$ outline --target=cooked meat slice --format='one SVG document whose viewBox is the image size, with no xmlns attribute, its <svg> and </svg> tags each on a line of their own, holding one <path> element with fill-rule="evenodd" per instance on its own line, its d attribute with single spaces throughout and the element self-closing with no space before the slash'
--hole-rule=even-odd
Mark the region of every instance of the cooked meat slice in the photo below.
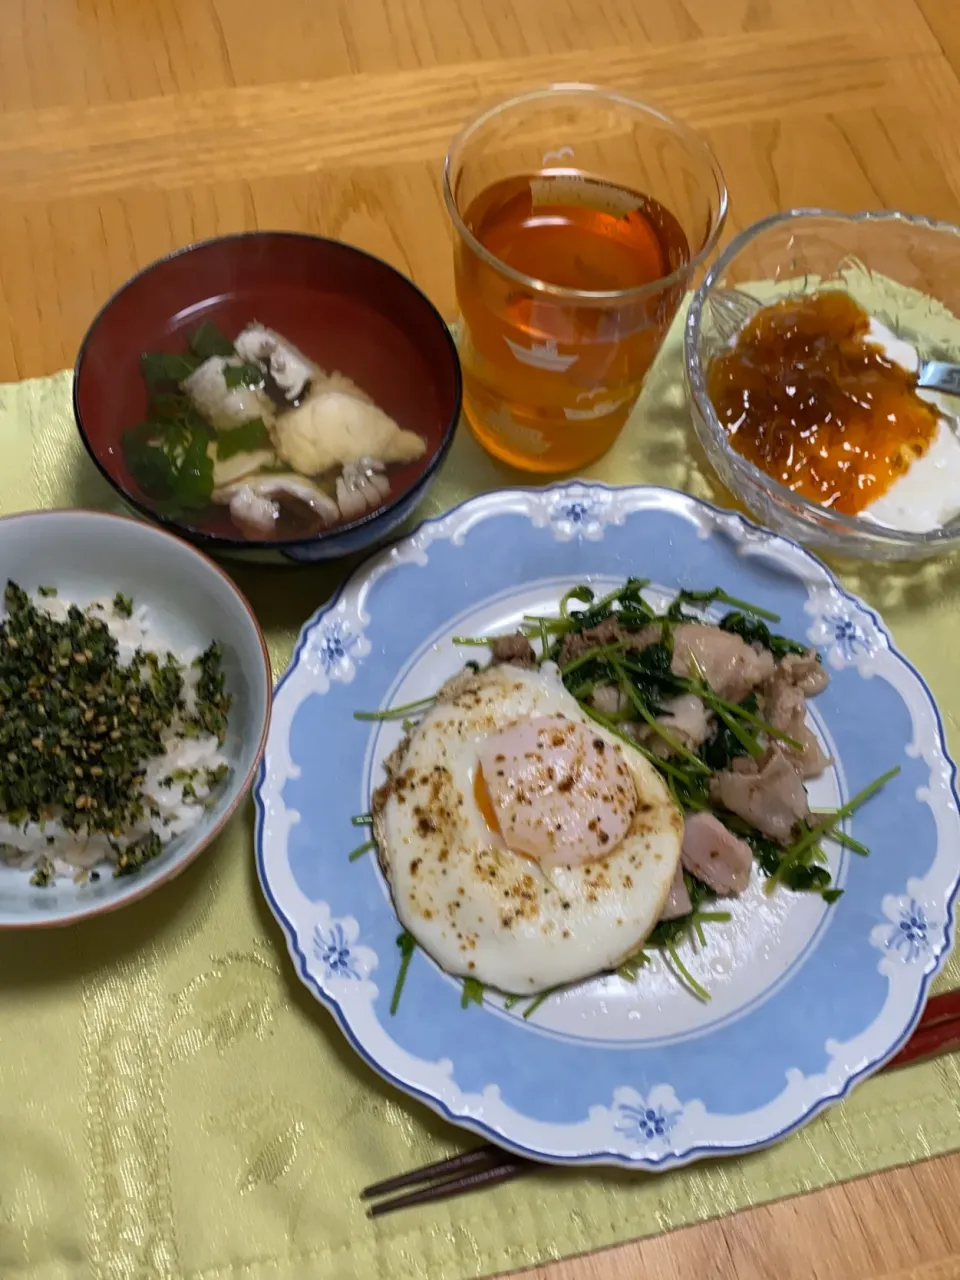
<svg viewBox="0 0 960 1280">
<path fill-rule="evenodd" d="M 631 631 L 620 625 L 615 617 L 609 617 L 596 627 L 566 636 L 563 642 L 559 656 L 559 664 L 563 666 L 579 657 L 592 648 L 622 642 L 630 649 L 642 650 L 660 638 L 661 628 L 656 625 L 644 627 L 637 631 Z"/>
<path fill-rule="evenodd" d="M 711 780 L 710 793 L 713 799 L 748 822 L 763 834 L 782 843 L 787 843 L 798 823 L 809 818 L 807 795 L 801 777 L 794 765 L 775 745 L 768 750 L 759 768 L 756 761 L 739 758 L 733 762 L 735 768 L 715 774 Z"/>
<path fill-rule="evenodd" d="M 678 862 L 673 883 L 660 915 L 660 920 L 666 921 L 676 919 L 688 914 L 692 909 L 692 905 L 684 879 L 682 865 Z"/>
<path fill-rule="evenodd" d="M 597 627 L 570 634 L 564 637 L 558 658 L 558 662 L 561 667 L 580 657 L 589 650 L 599 645 L 614 643 L 621 639 L 623 632 L 613 617 L 609 618 Z"/>
<path fill-rule="evenodd" d="M 721 895 L 738 894 L 748 885 L 754 856 L 746 842 L 733 834 L 711 813 L 699 812 L 688 815 L 685 821 L 681 857 L 683 868 Z"/>
<path fill-rule="evenodd" d="M 490 644 L 493 664 L 509 664 L 526 668 L 534 668 L 537 664 L 535 651 L 527 638 L 518 631 L 516 634 L 498 637 L 493 639 Z"/>
<path fill-rule="evenodd" d="M 788 654 L 783 657 L 776 671 L 807 696 L 813 696 L 823 691 L 829 683 L 829 676 L 819 660 L 816 650 L 811 648 L 804 655 Z"/>
<path fill-rule="evenodd" d="M 772 727 L 788 735 L 802 745 L 800 751 L 784 743 L 779 743 L 780 750 L 793 762 L 804 778 L 811 778 L 819 775 L 829 763 L 829 759 L 822 750 L 815 735 L 806 722 L 806 699 L 800 687 L 790 682 L 789 673 L 784 673 L 781 666 L 763 689 L 763 716 Z"/>
<path fill-rule="evenodd" d="M 713 727 L 713 715 L 706 710 L 700 698 L 692 694 L 685 694 L 670 700 L 663 705 L 663 714 L 658 717 L 658 722 L 687 749 L 694 751 L 711 735 Z M 650 726 L 645 724 L 634 725 L 635 735 L 655 753 L 665 759 L 672 755 L 672 749 L 665 739 Z"/>
<path fill-rule="evenodd" d="M 757 760 L 748 755 L 735 757 L 730 763 L 730 770 L 736 774 L 755 775 L 759 772 L 759 766 Z"/>
<path fill-rule="evenodd" d="M 672 667 L 674 674 L 690 678 L 696 677 L 696 668 L 690 657 L 695 658 L 711 689 L 719 696 L 738 703 L 755 688 L 767 681 L 774 674 L 774 660 L 769 651 L 748 645 L 741 637 L 711 625 L 684 623 L 675 628 Z"/>
<path fill-rule="evenodd" d="M 688 749 L 695 750 L 709 737 L 713 726 L 713 715 L 708 712 L 700 698 L 692 694 L 684 694 L 665 703 L 663 709 L 666 714 L 659 717 L 660 723 Z"/>
<path fill-rule="evenodd" d="M 627 697 L 618 686 L 610 684 L 596 687 L 590 697 L 591 705 L 603 715 L 610 716 L 616 715 L 624 709 L 627 703 Z"/>
</svg>

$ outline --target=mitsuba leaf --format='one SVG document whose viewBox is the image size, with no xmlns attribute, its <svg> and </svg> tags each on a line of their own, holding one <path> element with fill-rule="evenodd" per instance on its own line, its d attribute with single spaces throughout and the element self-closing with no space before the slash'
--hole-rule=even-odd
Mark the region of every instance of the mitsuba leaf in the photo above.
<svg viewBox="0 0 960 1280">
<path fill-rule="evenodd" d="M 260 366 L 251 362 L 244 362 L 238 365 L 226 365 L 223 370 L 224 381 L 228 389 L 233 389 L 242 386 L 257 388 L 264 386 L 265 375 Z"/>
<path fill-rule="evenodd" d="M 262 419 L 253 419 L 234 428 L 222 430 L 217 434 L 217 456 L 219 460 L 226 460 L 240 453 L 271 448 L 271 442 L 269 432 Z"/>
<path fill-rule="evenodd" d="M 184 511 L 202 509 L 210 500 L 213 488 L 213 463 L 208 453 L 209 431 L 179 419 L 168 423 L 147 421 L 123 433 L 121 445 L 126 466 L 137 485 L 162 513 L 175 516 Z"/>
<path fill-rule="evenodd" d="M 210 502 L 213 489 L 213 463 L 207 450 L 208 438 L 205 433 L 195 432 L 184 449 L 176 477 L 174 500 L 178 507 L 185 511 L 201 509 Z"/>
<path fill-rule="evenodd" d="M 179 354 L 148 352 L 141 355 L 141 372 L 149 392 L 154 393 L 168 393 L 178 391 L 181 383 L 197 369 L 201 361 L 196 355 L 189 353 Z"/>
<path fill-rule="evenodd" d="M 200 363 L 215 356 L 232 357 L 236 355 L 234 345 L 212 321 L 204 321 L 197 330 L 192 333 L 188 341 L 190 348 Z"/>
</svg>

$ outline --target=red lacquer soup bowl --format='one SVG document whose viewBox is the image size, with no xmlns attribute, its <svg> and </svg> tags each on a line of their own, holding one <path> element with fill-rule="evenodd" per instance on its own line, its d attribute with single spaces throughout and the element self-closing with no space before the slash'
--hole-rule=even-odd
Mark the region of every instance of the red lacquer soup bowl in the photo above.
<svg viewBox="0 0 960 1280">
<path fill-rule="evenodd" d="M 332 559 L 378 543 L 411 513 L 424 496 L 452 440 L 461 408 L 461 372 L 454 341 L 437 310 L 412 282 L 384 262 L 346 244 L 310 235 L 282 232 L 254 232 L 199 243 L 152 264 L 125 284 L 96 316 L 80 348 L 74 375 L 74 412 L 83 441 L 97 467 L 131 507 L 211 551 L 287 562 Z M 131 456 L 130 442 L 147 418 L 153 423 L 160 397 L 149 395 L 141 364 L 142 354 L 189 355 L 191 336 L 208 321 L 231 342 L 253 322 L 279 334 L 321 370 L 343 374 L 403 430 L 418 433 L 427 448 L 420 458 L 388 468 L 389 493 L 373 508 L 304 532 L 284 533 L 280 523 L 269 538 L 241 531 L 227 504 L 194 502 L 192 506 L 161 500 Z"/>
</svg>

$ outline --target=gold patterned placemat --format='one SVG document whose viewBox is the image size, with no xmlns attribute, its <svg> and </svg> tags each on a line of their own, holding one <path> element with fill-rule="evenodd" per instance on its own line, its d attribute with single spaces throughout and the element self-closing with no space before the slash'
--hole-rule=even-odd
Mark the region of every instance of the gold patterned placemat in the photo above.
<svg viewBox="0 0 960 1280">
<path fill-rule="evenodd" d="M 0 1276 L 102 1280 L 161 1277 L 275 1279 L 480 1276 L 610 1244 L 960 1147 L 959 1068 L 950 1058 L 878 1077 L 825 1117 L 769 1152 L 655 1176 L 593 1171 L 548 1171 L 478 1196 L 370 1223 L 356 1198 L 360 1186 L 472 1142 L 379 1080 L 351 1051 L 328 1015 L 300 988 L 255 881 L 250 810 L 181 878 L 125 911 L 60 932 L 0 936 Z M 118 506 L 77 442 L 67 374 L 0 388 L 0 512 L 52 506 Z M 952 643 L 960 624 L 960 559 L 903 568 L 841 569 L 844 580 L 884 614 L 902 648 L 931 684 L 956 749 L 960 690 Z M 682 387 L 679 330 L 674 329 L 627 432 L 591 475 L 611 482 L 651 481 L 721 500 L 693 446 Z M 234 569 L 263 622 L 278 675 L 301 623 L 331 592 L 350 564 L 338 568 Z M 432 514 L 475 492 L 523 481 L 486 457 L 464 431 L 420 514 Z M 953 959 L 939 985 L 960 986 L 960 963 Z"/>
</svg>

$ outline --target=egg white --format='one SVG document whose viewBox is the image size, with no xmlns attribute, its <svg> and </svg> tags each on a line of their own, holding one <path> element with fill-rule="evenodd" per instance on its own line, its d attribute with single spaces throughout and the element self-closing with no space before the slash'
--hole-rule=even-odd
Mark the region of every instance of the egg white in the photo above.
<svg viewBox="0 0 960 1280">
<path fill-rule="evenodd" d="M 637 751 L 589 719 L 562 685 L 555 667 L 533 672 L 509 666 L 494 666 L 451 683 L 388 763 L 388 781 L 373 797 L 374 829 L 379 855 L 401 923 L 446 972 L 512 993 L 529 994 L 580 980 L 615 967 L 638 948 L 658 920 L 677 868 L 682 838 L 683 818 L 656 769 Z M 537 863 L 503 848 L 478 809 L 474 792 L 478 742 L 518 720 L 558 714 L 582 723 L 617 751 L 631 772 L 638 793 L 638 809 L 627 838 L 609 854 L 586 864 L 541 870 Z"/>
</svg>

